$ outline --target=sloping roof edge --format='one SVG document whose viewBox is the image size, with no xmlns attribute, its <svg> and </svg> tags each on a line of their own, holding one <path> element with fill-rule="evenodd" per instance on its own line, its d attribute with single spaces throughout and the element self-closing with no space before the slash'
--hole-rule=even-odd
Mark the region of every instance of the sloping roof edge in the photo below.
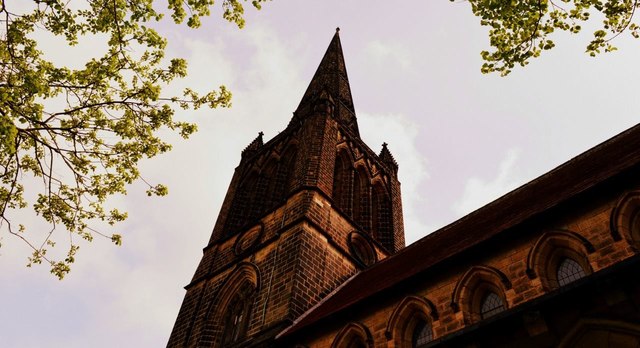
<svg viewBox="0 0 640 348">
<path fill-rule="evenodd" d="M 571 159 L 548 172 L 469 214 L 430 234 L 362 272 L 357 274 L 304 314 L 289 327 L 279 334 L 278 338 L 286 337 L 315 322 L 355 304 L 398 283 L 480 243 L 555 206 L 640 163 L 640 123 Z M 511 214 L 502 214 L 507 208 Z"/>
</svg>

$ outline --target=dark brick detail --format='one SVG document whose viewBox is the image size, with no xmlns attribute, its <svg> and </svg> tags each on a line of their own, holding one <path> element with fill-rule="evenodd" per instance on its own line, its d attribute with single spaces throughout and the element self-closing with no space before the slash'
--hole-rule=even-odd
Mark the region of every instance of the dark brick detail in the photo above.
<svg viewBox="0 0 640 348">
<path fill-rule="evenodd" d="M 387 170 L 377 157 L 366 145 L 349 142 L 350 136 L 347 132 L 339 136 L 339 140 L 334 168 L 332 197 L 336 208 L 351 219 L 357 225 L 358 229 L 367 232 L 386 249 L 391 252 L 397 251 L 404 247 L 404 235 L 399 184 L 394 171 L 391 176 L 387 174 Z M 353 158 L 358 158 L 355 162 Z"/>
<path fill-rule="evenodd" d="M 352 187 L 352 178 L 353 172 L 351 163 L 352 163 L 346 151 L 342 151 L 336 156 L 336 160 L 334 170 L 333 195 L 333 199 L 335 206 L 350 216 L 352 213 L 351 205 Z"/>
<path fill-rule="evenodd" d="M 371 261 L 382 260 L 400 248 L 405 239 L 395 232 L 403 227 L 389 227 L 403 220 L 395 218 L 401 211 L 399 184 L 385 163 L 360 139 L 341 52 L 329 52 L 317 77 L 313 82 L 287 128 L 265 144 L 261 133 L 243 152 L 230 184 L 209 242 L 203 251 L 203 256 L 190 284 L 168 344 L 172 347 L 221 347 L 225 327 L 225 306 L 231 304 L 228 280 L 241 265 L 250 263 L 260 270 L 260 285 L 251 291 L 250 315 L 246 324 L 246 341 L 231 346 L 266 347 L 273 343 L 274 336 L 367 265 L 357 261 L 349 247 L 349 234 L 355 231 L 366 232 Z M 373 198 L 372 185 L 377 180 L 384 186 L 386 195 Z M 335 37 L 330 49 L 340 49 L 339 40 Z M 325 86 L 326 81 L 338 82 L 336 86 Z M 340 69 L 337 81 L 333 68 Z M 344 150 L 338 157 L 338 149 L 342 146 Z"/>
<path fill-rule="evenodd" d="M 392 211 L 389 196 L 381 183 L 377 183 L 373 186 L 372 193 L 372 223 L 373 235 L 383 246 L 389 250 L 395 250 L 393 230 Z"/>
<path fill-rule="evenodd" d="M 366 231 L 371 231 L 371 217 L 370 213 L 371 203 L 371 188 L 369 184 L 370 180 L 365 170 L 359 168 L 354 172 L 353 199 L 353 218 L 360 227 Z"/>
</svg>

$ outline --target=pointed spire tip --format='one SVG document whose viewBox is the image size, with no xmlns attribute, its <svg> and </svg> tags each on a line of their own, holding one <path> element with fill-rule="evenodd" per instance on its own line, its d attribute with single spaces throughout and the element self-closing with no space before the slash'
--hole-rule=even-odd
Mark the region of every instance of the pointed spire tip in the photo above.
<svg viewBox="0 0 640 348">
<path fill-rule="evenodd" d="M 340 27 L 336 27 L 336 34 L 339 34 L 340 30 Z"/>
</svg>

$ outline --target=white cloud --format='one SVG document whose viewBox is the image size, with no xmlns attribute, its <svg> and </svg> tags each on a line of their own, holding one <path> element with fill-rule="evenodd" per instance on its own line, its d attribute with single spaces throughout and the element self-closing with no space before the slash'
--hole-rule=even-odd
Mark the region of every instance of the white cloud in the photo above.
<svg viewBox="0 0 640 348">
<path fill-rule="evenodd" d="M 97 238 L 91 246 L 82 245 L 72 273 L 62 282 L 55 281 L 44 264 L 28 271 L 24 267 L 27 250 L 19 240 L 5 234 L 0 255 L 0 272 L 3 276 L 0 291 L 0 342 L 7 347 L 106 347 L 119 346 L 152 347 L 165 345 L 185 292 L 181 287 L 188 283 L 210 234 L 233 171 L 240 158 L 240 151 L 263 129 L 268 139 L 286 126 L 333 32 L 332 23 L 343 25 L 341 35 L 356 104 L 371 111 L 358 114 L 363 139 L 377 151 L 385 140 L 399 163 L 408 243 L 433 230 L 432 221 L 448 221 L 449 208 L 460 216 L 517 186 L 521 175 L 533 176 L 531 168 L 549 168 L 566 158 L 557 155 L 582 150 L 636 123 L 638 110 L 627 82 L 634 80 L 637 45 L 621 45 L 621 52 L 589 60 L 563 53 L 560 42 L 555 50 L 505 79 L 479 75 L 479 51 L 486 47 L 486 32 L 476 24 L 470 10 L 446 3 L 416 2 L 390 8 L 387 2 L 370 2 L 364 12 L 357 2 L 275 2 L 248 17 L 248 26 L 241 31 L 226 23 L 209 21 L 198 32 L 167 25 L 165 34 L 170 38 L 168 57 L 181 56 L 190 62 L 188 82 L 171 87 L 177 94 L 186 83 L 204 92 L 225 83 L 234 92 L 233 109 L 177 113 L 176 118 L 198 122 L 200 131 L 187 142 L 168 136 L 175 145 L 173 152 L 144 163 L 142 170 L 147 180 L 169 184 L 169 197 L 146 199 L 142 185 L 132 187 L 128 196 L 111 203 L 124 204 L 132 218 L 117 227 L 125 237 L 122 248 Z M 82 58 L 57 41 L 46 41 L 43 49 L 70 64 L 79 64 Z M 503 144 L 514 144 L 525 154 L 540 154 L 523 162 L 516 149 L 507 152 L 502 164 L 489 169 L 495 149 L 504 149 Z M 425 153 L 429 153 L 431 181 L 427 182 Z M 84 46 L 81 55 L 103 48 Z M 462 164 L 437 168 L 446 160 Z M 377 113 L 373 110 L 390 110 L 394 113 Z M 464 190 L 454 205 L 459 188 Z M 471 117 L 482 122 L 468 123 Z M 485 175 L 493 170 L 495 178 Z"/>
<path fill-rule="evenodd" d="M 375 40 L 368 43 L 365 49 L 367 57 L 371 58 L 378 66 L 390 66 L 399 67 L 404 70 L 405 70 L 411 67 L 412 63 L 411 57 L 408 50 L 402 45 L 398 43 L 383 42 L 379 40 Z"/>
<path fill-rule="evenodd" d="M 453 209 L 458 216 L 462 216 L 467 214 L 505 194 L 511 190 L 522 184 L 522 180 L 515 176 L 514 169 L 519 158 L 520 150 L 516 148 L 508 149 L 505 157 L 499 165 L 497 176 L 489 182 L 478 177 L 473 177 L 469 178 L 465 186 L 464 192 L 461 198 L 453 204 Z"/>
<path fill-rule="evenodd" d="M 90 245 L 82 243 L 70 276 L 58 283 L 49 273 L 46 264 L 30 271 L 23 268 L 28 251 L 18 240 L 9 236 L 4 237 L 0 270 L 4 276 L 3 282 L 15 285 L 0 287 L 0 298 L 15 300 L 3 307 L 0 324 L 3 328 L 0 339 L 5 345 L 24 347 L 46 345 L 72 347 L 102 347 L 123 346 L 154 347 L 166 344 L 185 292 L 182 287 L 189 282 L 208 240 L 235 166 L 239 162 L 241 150 L 263 129 L 269 138 L 285 127 L 304 90 L 305 82 L 300 79 L 296 52 L 277 38 L 268 27 L 254 26 L 235 38 L 234 44 L 251 53 L 250 59 L 238 60 L 229 46 L 217 38 L 185 39 L 168 48 L 167 57 L 180 56 L 188 59 L 190 76 L 186 80 L 165 89 L 166 94 L 179 94 L 183 87 L 188 85 L 200 91 L 214 89 L 224 83 L 232 90 L 234 107 L 228 110 L 177 111 L 176 118 L 198 123 L 199 131 L 187 142 L 168 132 L 162 136 L 175 145 L 172 152 L 142 163 L 141 172 L 147 181 L 164 183 L 169 186 L 170 196 L 162 198 L 147 198 L 141 183 L 131 186 L 127 196 L 112 199 L 109 203 L 129 212 L 131 218 L 105 233 L 122 232 L 124 245 L 116 248 L 111 242 L 98 238 Z M 18 318 L 8 315 L 19 312 L 24 314 Z M 35 338 L 31 333 L 35 327 L 39 330 Z M 59 228 L 59 235 L 64 236 L 65 232 Z"/>
</svg>

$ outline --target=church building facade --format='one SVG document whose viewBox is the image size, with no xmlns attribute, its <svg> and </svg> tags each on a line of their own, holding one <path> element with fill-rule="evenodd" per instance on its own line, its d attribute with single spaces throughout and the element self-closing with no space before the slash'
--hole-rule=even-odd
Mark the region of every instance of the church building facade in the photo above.
<svg viewBox="0 0 640 348">
<path fill-rule="evenodd" d="M 640 125 L 630 129 L 476 211 L 405 248 L 398 165 L 385 143 L 377 154 L 361 141 L 339 36 L 337 31 L 287 128 L 265 144 L 261 133 L 243 150 L 209 242 L 187 290 L 167 347 L 626 347 L 640 348 Z"/>
</svg>

